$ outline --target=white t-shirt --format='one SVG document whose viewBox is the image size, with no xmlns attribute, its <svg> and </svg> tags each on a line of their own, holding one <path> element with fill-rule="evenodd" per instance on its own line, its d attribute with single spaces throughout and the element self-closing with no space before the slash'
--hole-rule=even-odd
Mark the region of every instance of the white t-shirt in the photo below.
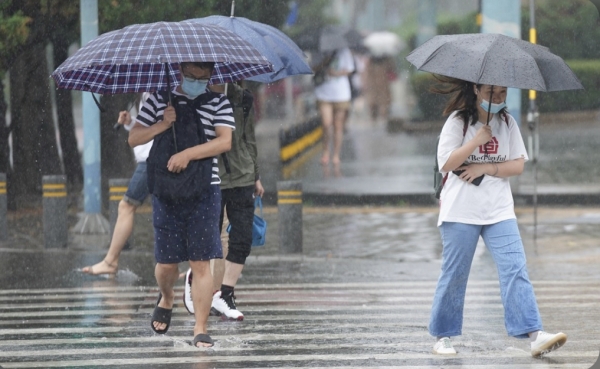
<svg viewBox="0 0 600 369">
<path fill-rule="evenodd" d="M 327 75 L 325 82 L 315 88 L 315 95 L 318 100 L 328 102 L 343 102 L 351 100 L 351 89 L 348 76 L 343 76 L 335 77 Z M 352 72 L 355 68 L 352 53 L 348 47 L 337 51 L 336 56 L 328 68 L 338 71 L 347 70 L 345 71 Z"/>
<path fill-rule="evenodd" d="M 137 163 L 146 162 L 148 156 L 154 140 L 148 141 L 148 143 L 136 146 L 133 149 L 135 159 Z M 138 108 L 138 112 L 140 111 L 145 101 L 151 94 L 147 92 L 144 92 Z M 124 125 L 124 127 L 128 132 L 135 124 L 135 119 L 132 119 L 129 125 Z"/>
<path fill-rule="evenodd" d="M 438 220 L 438 227 L 443 221 L 482 225 L 493 224 L 504 220 L 516 218 L 509 178 L 501 178 L 485 175 L 479 187 L 462 180 L 454 174 L 450 172 L 441 193 L 440 200 L 440 212 Z M 485 145 L 479 146 L 467 159 L 467 163 L 498 163 L 521 158 L 528 160 L 526 149 L 518 125 L 512 116 L 508 115 L 508 126 L 502 116 L 495 114 L 490 122 L 492 130 L 492 140 Z M 469 126 L 463 139 L 464 122 L 453 112 L 443 126 L 438 147 L 438 164 L 441 172 L 445 175 L 442 169 L 452 152 L 473 138 L 478 130 L 485 123 L 479 122 Z M 488 148 L 486 156 L 484 146 Z"/>
</svg>

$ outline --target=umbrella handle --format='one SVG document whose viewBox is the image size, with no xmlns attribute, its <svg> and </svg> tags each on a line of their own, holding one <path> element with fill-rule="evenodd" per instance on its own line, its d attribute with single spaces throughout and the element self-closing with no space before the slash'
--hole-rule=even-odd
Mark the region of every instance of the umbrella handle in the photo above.
<svg viewBox="0 0 600 369">
<path fill-rule="evenodd" d="M 169 101 L 169 105 L 173 107 L 172 100 L 171 87 L 169 71 L 169 66 L 168 62 L 165 62 L 166 79 L 167 87 L 167 93 Z M 177 153 L 179 152 L 178 150 L 176 137 L 174 124 L 171 125 L 171 126 L 174 144 L 175 148 L 175 152 Z"/>
</svg>

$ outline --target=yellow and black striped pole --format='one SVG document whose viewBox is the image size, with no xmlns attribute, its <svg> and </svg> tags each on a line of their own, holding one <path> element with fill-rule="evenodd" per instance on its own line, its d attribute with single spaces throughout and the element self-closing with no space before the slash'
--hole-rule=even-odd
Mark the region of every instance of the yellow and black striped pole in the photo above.
<svg viewBox="0 0 600 369">
<path fill-rule="evenodd" d="M 281 254 L 298 253 L 302 253 L 303 234 L 302 207 L 302 184 L 298 181 L 281 181 L 277 183 L 279 229 L 280 247 L 279 249 Z"/>
<path fill-rule="evenodd" d="M 109 179 L 109 212 L 110 234 L 111 241 L 114 231 L 114 230 L 118 216 L 118 212 L 119 204 L 126 192 L 129 184 L 129 179 Z M 133 232 L 124 245 L 124 249 L 130 249 L 133 244 Z"/>
<path fill-rule="evenodd" d="M 9 239 L 8 238 L 7 211 L 7 192 L 6 173 L 0 173 L 0 241 Z"/>
<path fill-rule="evenodd" d="M 45 248 L 49 248 L 66 247 L 68 240 L 67 215 L 67 201 L 66 180 L 64 175 L 48 175 L 43 177 L 43 219 L 44 241 Z"/>
</svg>

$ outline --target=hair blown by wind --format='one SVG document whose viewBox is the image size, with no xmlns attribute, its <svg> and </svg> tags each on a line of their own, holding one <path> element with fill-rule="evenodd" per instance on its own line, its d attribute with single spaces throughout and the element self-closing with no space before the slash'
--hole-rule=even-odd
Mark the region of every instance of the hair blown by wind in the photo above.
<svg viewBox="0 0 600 369">
<path fill-rule="evenodd" d="M 478 111 L 476 105 L 477 97 L 474 92 L 473 86 L 475 85 L 474 83 L 458 79 L 434 74 L 434 78 L 440 83 L 430 87 L 430 92 L 445 95 L 451 95 L 446 105 L 442 114 L 446 116 L 457 110 L 457 114 L 463 121 L 463 122 L 472 124 L 478 122 Z M 477 86 L 479 89 L 480 85 Z"/>
</svg>

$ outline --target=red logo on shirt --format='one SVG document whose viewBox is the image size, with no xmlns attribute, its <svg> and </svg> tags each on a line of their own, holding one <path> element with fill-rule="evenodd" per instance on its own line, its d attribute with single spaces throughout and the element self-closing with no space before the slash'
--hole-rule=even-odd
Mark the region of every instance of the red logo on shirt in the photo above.
<svg viewBox="0 0 600 369">
<path fill-rule="evenodd" d="M 497 154 L 498 152 L 498 145 L 499 147 L 498 141 L 495 137 L 491 137 L 493 138 L 484 145 L 479 146 L 479 153 L 482 154 L 486 154 L 484 153 L 491 154 Z"/>
</svg>

